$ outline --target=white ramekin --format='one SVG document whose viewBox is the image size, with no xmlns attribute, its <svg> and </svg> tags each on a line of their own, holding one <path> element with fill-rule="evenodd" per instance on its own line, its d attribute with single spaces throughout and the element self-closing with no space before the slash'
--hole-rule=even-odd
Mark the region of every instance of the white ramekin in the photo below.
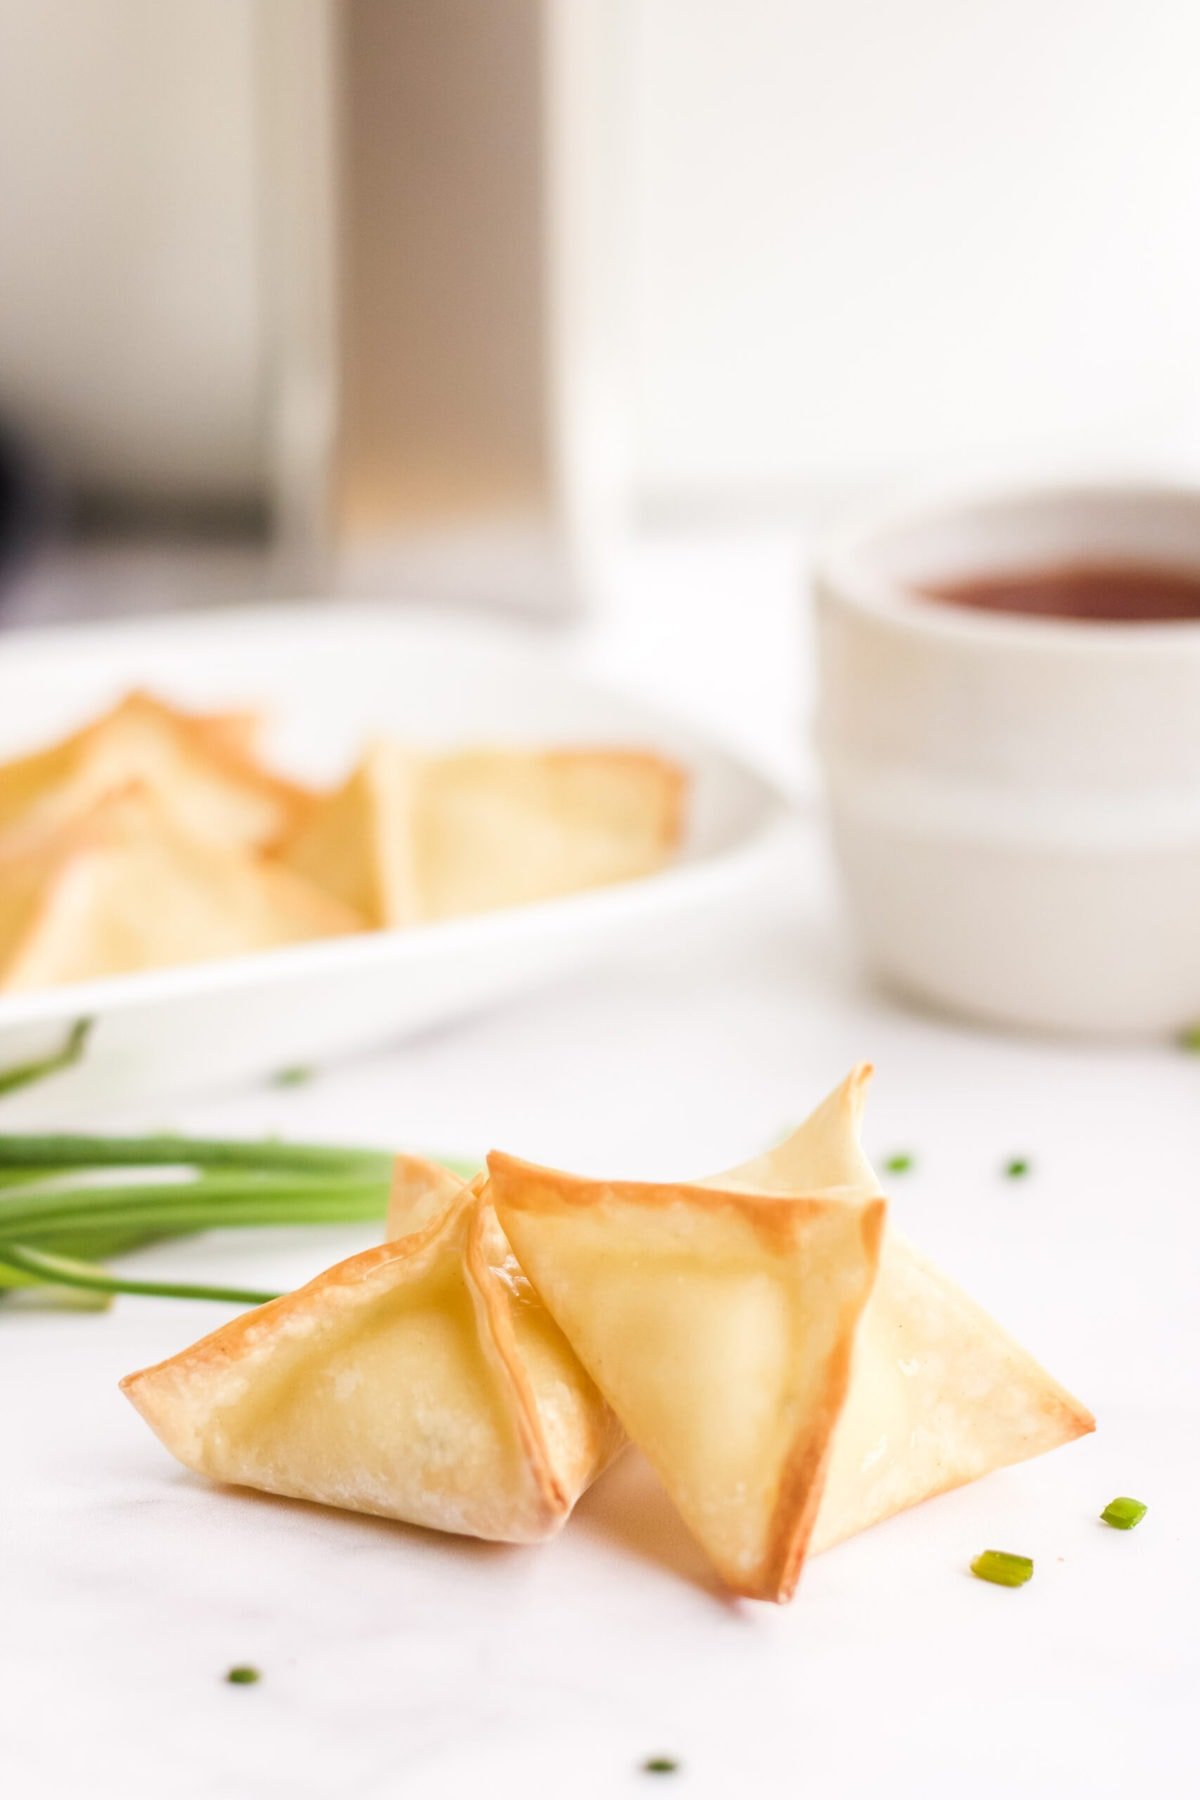
<svg viewBox="0 0 1200 1800">
<path fill-rule="evenodd" d="M 847 904 L 876 973 L 912 996 L 999 1024 L 1071 1032 L 1160 1034 L 1200 1021 L 1200 624 L 1100 624 L 981 613 L 914 596 L 913 583 L 1077 561 L 1134 560 L 1200 567 L 1200 490 L 1159 484 L 1108 482 L 986 491 L 901 504 L 837 535 L 820 556 L 816 572 L 820 676 L 818 739 Z"/>
</svg>

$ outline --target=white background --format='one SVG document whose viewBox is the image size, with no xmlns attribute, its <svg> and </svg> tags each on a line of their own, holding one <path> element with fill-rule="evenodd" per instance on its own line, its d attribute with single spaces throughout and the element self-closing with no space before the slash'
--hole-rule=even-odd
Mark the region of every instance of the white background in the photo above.
<svg viewBox="0 0 1200 1800">
<path fill-rule="evenodd" d="M 85 484 L 152 496 L 229 499 L 257 492 L 262 480 L 264 359 L 254 57 L 256 0 L 106 0 L 99 7 L 68 0 L 0 0 L 0 411 L 25 424 L 66 475 Z"/>
<path fill-rule="evenodd" d="M 609 175 L 624 197 L 625 398 L 633 491 L 659 505 L 788 502 L 815 482 L 840 482 L 979 452 L 1092 449 L 1200 460 L 1200 363 L 1194 351 L 1200 291 L 1200 113 L 1195 104 L 1200 12 L 1191 0 L 1008 0 L 1007 5 L 921 0 L 624 0 L 609 12 L 627 105 Z M 106 0 L 101 10 L 62 0 L 0 0 L 0 284 L 0 403 L 40 427 L 69 473 L 166 493 L 226 494 L 262 485 L 264 365 L 255 111 L 255 0 Z"/>
<path fill-rule="evenodd" d="M 1200 125 L 1192 77 L 1200 59 L 1200 11 L 1187 0 L 1009 0 L 1004 6 L 939 0 L 631 0 L 634 222 L 630 313 L 636 352 L 636 488 L 659 501 L 785 496 L 806 482 L 845 480 L 972 453 L 1200 451 L 1200 373 L 1194 324 L 1200 304 Z"/>
</svg>

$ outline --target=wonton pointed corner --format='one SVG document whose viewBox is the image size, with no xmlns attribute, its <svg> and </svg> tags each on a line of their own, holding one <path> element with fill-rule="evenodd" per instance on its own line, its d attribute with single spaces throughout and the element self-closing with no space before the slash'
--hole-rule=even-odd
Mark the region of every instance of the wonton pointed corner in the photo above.
<svg viewBox="0 0 1200 1800">
<path fill-rule="evenodd" d="M 302 822 L 275 847 L 280 860 L 358 912 L 373 929 L 412 924 L 419 913 L 413 867 L 412 830 L 413 795 L 418 759 L 402 746 L 378 740 L 369 745 L 357 765 L 338 789 L 322 800 Z"/>
<path fill-rule="evenodd" d="M 294 829 L 316 802 L 313 792 L 265 767 L 253 753 L 257 721 L 252 713 L 196 714 L 185 712 L 143 690 L 134 690 L 98 717 L 48 747 L 0 765 L 0 841 L 13 843 L 84 817 L 108 794 L 137 782 L 171 803 L 185 829 L 217 844 L 257 848 L 287 829 Z"/>
</svg>

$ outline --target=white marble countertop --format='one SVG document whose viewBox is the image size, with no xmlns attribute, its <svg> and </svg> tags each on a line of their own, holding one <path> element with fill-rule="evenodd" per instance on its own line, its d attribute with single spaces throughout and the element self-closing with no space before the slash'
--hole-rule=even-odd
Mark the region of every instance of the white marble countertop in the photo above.
<svg viewBox="0 0 1200 1800">
<path fill-rule="evenodd" d="M 916 1166 L 892 1188 L 897 1219 L 1096 1410 L 1096 1436 L 901 1516 L 811 1563 L 790 1609 L 723 1598 L 640 1462 L 631 1453 L 587 1496 L 559 1540 L 538 1549 L 501 1549 L 204 1486 L 173 1465 L 115 1389 L 119 1375 L 177 1349 L 228 1314 L 218 1306 L 124 1299 L 107 1315 L 14 1314 L 0 1319 L 0 1545 L 0 1784 L 16 1800 L 81 1795 L 148 1800 L 452 1800 L 456 1796 L 680 1794 L 947 1797 L 1193 1795 L 1200 1779 L 1194 1730 L 1200 1588 L 1191 1534 L 1200 1476 L 1199 1061 L 1169 1047 L 1073 1047 L 994 1037 L 904 1011 L 865 986 L 841 937 L 819 832 L 802 818 L 770 890 L 747 894 L 722 916 L 494 1012 L 284 1090 L 267 1086 L 182 1106 L 168 1123 L 198 1130 L 287 1133 L 475 1154 L 493 1144 L 568 1166 L 643 1175 L 692 1174 L 727 1165 L 780 1134 L 860 1056 L 879 1069 L 867 1136 L 875 1153 L 911 1150 Z M 707 716 L 803 785 L 792 734 L 801 696 L 790 589 L 794 552 L 780 540 L 751 550 L 720 540 L 649 550 L 629 564 L 621 605 L 584 639 L 593 664 Z M 361 1245 L 361 1231 L 213 1236 L 146 1254 L 144 1265 L 284 1286 Z M 1033 1555 L 1036 1578 L 1017 1593 L 973 1581 L 966 1565 L 988 1545 Z M 1147 1500 L 1149 1517 L 1128 1535 L 1099 1524 L 1098 1510 L 1118 1492 Z M 262 1668 L 257 1687 L 228 1687 L 222 1673 L 238 1661 Z M 655 1752 L 680 1760 L 673 1776 L 640 1771 Z M 1013 1154 L 1031 1159 L 1023 1182 L 1000 1173 Z M 105 1121 L 114 1129 L 162 1124 L 133 1114 Z"/>
</svg>

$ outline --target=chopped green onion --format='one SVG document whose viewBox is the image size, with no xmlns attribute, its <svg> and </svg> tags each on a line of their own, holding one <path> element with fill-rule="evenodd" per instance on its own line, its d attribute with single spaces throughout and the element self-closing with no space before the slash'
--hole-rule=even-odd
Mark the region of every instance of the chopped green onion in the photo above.
<svg viewBox="0 0 1200 1800">
<path fill-rule="evenodd" d="M 225 1677 L 226 1682 L 235 1685 L 250 1685 L 261 1681 L 261 1672 L 256 1668 L 250 1665 L 238 1665 L 229 1669 Z"/>
<path fill-rule="evenodd" d="M 278 1070 L 273 1078 L 273 1085 L 280 1087 L 289 1087 L 305 1085 L 314 1079 L 316 1072 L 315 1068 L 309 1065 L 294 1065 Z"/>
<path fill-rule="evenodd" d="M 1180 1033 L 1179 1040 L 1180 1047 L 1187 1052 L 1200 1055 L 1200 1021 L 1187 1027 Z"/>
<path fill-rule="evenodd" d="M 680 1766 L 676 1759 L 661 1755 L 656 1755 L 647 1758 L 641 1765 L 643 1772 L 655 1774 L 664 1774 L 677 1772 Z"/>
<path fill-rule="evenodd" d="M 1031 1165 L 1028 1159 L 1022 1158 L 1012 1158 L 1006 1164 L 1003 1172 L 1008 1179 L 1020 1179 L 1026 1177 L 1031 1172 Z"/>
<path fill-rule="evenodd" d="M 1130 1497 L 1118 1497 L 1110 1502 L 1101 1513 L 1100 1518 L 1109 1525 L 1120 1530 L 1130 1530 L 1137 1526 L 1147 1513 L 1148 1507 L 1143 1503 Z"/>
<path fill-rule="evenodd" d="M 890 1155 L 884 1162 L 884 1168 L 887 1173 L 894 1174 L 903 1174 L 911 1171 L 914 1166 L 915 1159 L 912 1154 L 905 1152 Z"/>
<path fill-rule="evenodd" d="M 1032 1559 L 1020 1555 L 994 1550 L 986 1550 L 974 1559 L 970 1565 L 972 1573 L 979 1578 L 992 1583 L 1009 1587 L 1020 1587 L 1032 1578 L 1034 1567 Z"/>
<path fill-rule="evenodd" d="M 83 1057 L 93 1021 L 89 1018 L 81 1018 L 73 1024 L 61 1049 L 49 1055 L 0 1072 L 0 1095 L 4 1095 L 28 1086 L 75 1064 Z"/>
</svg>

